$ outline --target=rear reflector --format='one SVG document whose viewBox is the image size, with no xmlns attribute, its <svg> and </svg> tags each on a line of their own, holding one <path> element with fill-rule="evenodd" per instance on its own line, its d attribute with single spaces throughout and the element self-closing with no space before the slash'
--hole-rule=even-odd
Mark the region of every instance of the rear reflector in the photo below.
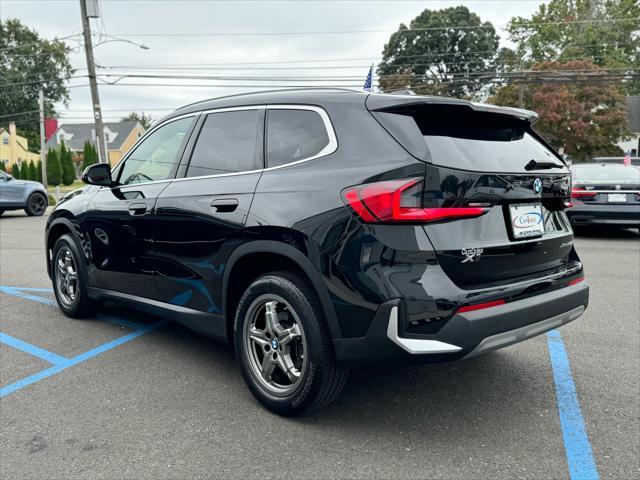
<svg viewBox="0 0 640 480">
<path fill-rule="evenodd" d="M 572 280 L 569 282 L 568 282 L 567 286 L 571 286 L 579 283 L 585 280 L 585 276 L 583 276 Z"/>
<path fill-rule="evenodd" d="M 457 313 L 461 313 L 471 311 L 483 309 L 501 305 L 505 304 L 505 300 L 496 300 L 493 301 L 482 303 L 460 307 L 457 311 Z"/>
<path fill-rule="evenodd" d="M 455 207 L 421 208 L 420 178 L 406 179 L 377 182 L 349 187 L 342 192 L 344 200 L 365 223 L 392 223 L 399 222 L 420 223 L 476 217 L 483 215 L 489 209 L 478 207 Z"/>
</svg>

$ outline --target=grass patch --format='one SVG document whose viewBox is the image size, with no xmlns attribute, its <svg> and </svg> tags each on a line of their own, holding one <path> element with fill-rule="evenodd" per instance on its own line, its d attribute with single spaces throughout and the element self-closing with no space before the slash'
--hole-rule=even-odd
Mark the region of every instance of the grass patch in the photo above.
<svg viewBox="0 0 640 480">
<path fill-rule="evenodd" d="M 82 187 L 86 185 L 85 183 L 80 180 L 76 180 L 70 185 L 59 185 L 59 189 L 61 194 L 62 195 Z M 49 193 L 54 196 L 56 195 L 56 187 L 49 185 L 47 188 Z"/>
</svg>

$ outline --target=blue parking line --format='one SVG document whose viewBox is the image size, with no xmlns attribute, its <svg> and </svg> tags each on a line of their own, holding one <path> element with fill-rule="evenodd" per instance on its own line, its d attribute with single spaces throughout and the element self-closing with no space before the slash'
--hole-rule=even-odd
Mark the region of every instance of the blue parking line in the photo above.
<svg viewBox="0 0 640 480">
<path fill-rule="evenodd" d="M 560 422 L 570 477 L 573 480 L 598 480 L 599 476 L 582 416 L 575 386 L 571 372 L 569 360 L 559 330 L 554 330 L 547 333 L 547 341 L 555 385 Z"/>
<path fill-rule="evenodd" d="M 45 288 L 25 287 L 6 287 L 9 288 L 19 291 L 23 291 L 42 292 L 51 293 L 54 291 L 50 288 Z"/>
<path fill-rule="evenodd" d="M 46 361 L 54 365 L 63 365 L 70 361 L 68 358 L 56 354 L 16 338 L 4 333 L 0 332 L 0 342 Z"/>
<path fill-rule="evenodd" d="M 165 325 L 168 321 L 160 321 L 153 324 L 147 325 L 128 334 L 94 348 L 69 359 L 65 359 L 65 363 L 56 364 L 49 368 L 5 386 L 0 387 L 0 398 L 41 380 L 52 376 L 66 369 L 78 364 L 86 361 L 103 353 L 159 328 Z"/>
<path fill-rule="evenodd" d="M 163 326 L 169 322 L 164 320 L 151 324 L 142 324 L 105 315 L 98 315 L 97 319 L 134 330 L 132 332 L 80 354 L 72 358 L 67 358 L 28 343 L 4 333 L 0 332 L 0 342 L 25 352 L 53 364 L 52 366 L 8 385 L 0 387 L 0 398 L 10 394 L 76 365 L 133 340 Z M 34 295 L 28 292 L 36 292 L 51 293 L 52 289 L 0 286 L 0 293 L 30 300 L 47 305 L 55 305 L 54 300 L 38 295 Z"/>
<path fill-rule="evenodd" d="M 5 286 L 0 285 L 0 292 L 10 295 L 30 300 L 48 305 L 52 305 L 55 303 L 52 299 L 37 295 L 33 295 L 25 292 L 32 291 L 41 292 L 51 292 L 51 289 L 42 289 L 20 288 Z"/>
</svg>

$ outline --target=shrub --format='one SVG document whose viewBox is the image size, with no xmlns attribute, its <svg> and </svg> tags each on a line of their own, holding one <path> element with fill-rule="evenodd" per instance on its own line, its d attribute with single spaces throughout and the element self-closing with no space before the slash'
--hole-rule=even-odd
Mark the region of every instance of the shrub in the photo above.
<svg viewBox="0 0 640 480">
<path fill-rule="evenodd" d="M 38 160 L 36 168 L 35 176 L 35 180 L 41 183 L 42 183 L 42 164 L 41 160 Z"/>
<path fill-rule="evenodd" d="M 72 158 L 70 150 L 66 148 L 63 141 L 60 146 L 59 159 L 62 171 L 62 183 L 65 185 L 70 185 L 74 182 L 75 178 L 75 169 Z"/>
<path fill-rule="evenodd" d="M 37 178 L 36 167 L 33 161 L 34 160 L 30 160 L 28 166 L 28 179 L 30 180 L 34 180 L 34 182 Z"/>
<path fill-rule="evenodd" d="M 26 160 L 25 160 L 20 163 L 20 178 L 24 180 L 30 180 L 29 175 L 29 171 L 28 164 Z"/>
<path fill-rule="evenodd" d="M 56 186 L 60 184 L 62 180 L 62 169 L 59 161 L 58 154 L 56 150 L 49 150 L 47 153 L 47 180 L 48 184 L 52 186 Z"/>
</svg>

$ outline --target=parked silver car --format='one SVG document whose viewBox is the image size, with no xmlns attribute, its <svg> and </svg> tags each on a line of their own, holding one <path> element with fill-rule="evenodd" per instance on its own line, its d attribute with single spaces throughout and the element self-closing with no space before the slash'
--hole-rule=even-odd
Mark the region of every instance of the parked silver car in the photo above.
<svg viewBox="0 0 640 480">
<path fill-rule="evenodd" d="M 39 216 L 43 215 L 48 205 L 48 198 L 47 191 L 41 183 L 34 181 L 16 179 L 8 173 L 0 171 L 0 215 L 7 210 L 15 210 L 24 209 L 29 216 Z"/>
</svg>

